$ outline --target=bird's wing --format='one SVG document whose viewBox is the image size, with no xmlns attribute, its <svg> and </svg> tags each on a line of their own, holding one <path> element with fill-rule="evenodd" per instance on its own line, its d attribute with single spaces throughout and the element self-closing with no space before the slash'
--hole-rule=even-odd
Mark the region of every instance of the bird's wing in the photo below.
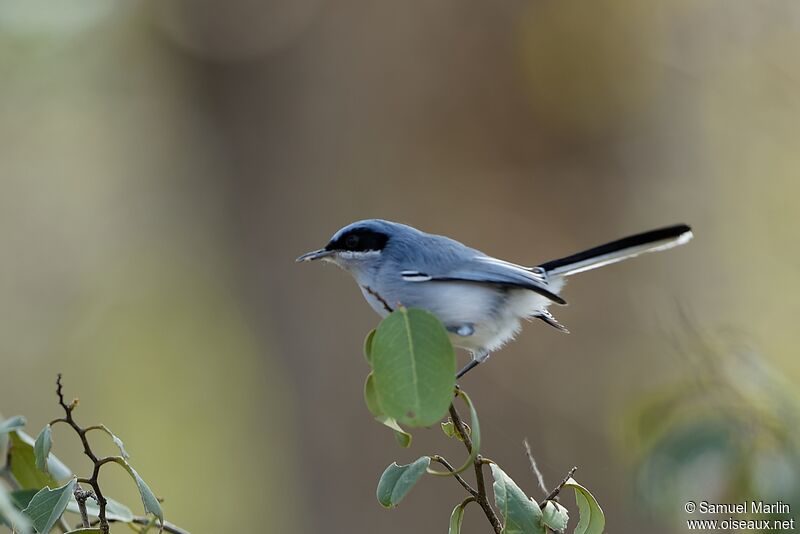
<svg viewBox="0 0 800 534">
<path fill-rule="evenodd" d="M 538 293 L 559 304 L 566 304 L 565 300 L 548 288 L 547 276 L 544 270 L 537 268 L 531 269 L 484 255 L 477 255 L 466 261 L 460 261 L 455 265 L 439 269 L 434 272 L 419 270 L 402 270 L 401 275 L 405 281 L 414 282 L 425 282 L 462 281 L 524 288 Z"/>
</svg>

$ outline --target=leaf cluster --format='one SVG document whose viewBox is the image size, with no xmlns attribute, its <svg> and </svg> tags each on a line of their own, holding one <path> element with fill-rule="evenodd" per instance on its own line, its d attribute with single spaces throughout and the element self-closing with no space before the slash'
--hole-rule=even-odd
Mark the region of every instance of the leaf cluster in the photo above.
<svg viewBox="0 0 800 534">
<path fill-rule="evenodd" d="M 605 527 L 605 518 L 596 500 L 588 490 L 569 476 L 541 504 L 526 495 L 508 474 L 495 462 L 481 456 L 480 425 L 475 407 L 468 395 L 455 384 L 455 353 L 446 330 L 436 317 L 424 310 L 399 307 L 385 318 L 366 338 L 364 346 L 365 357 L 371 368 L 365 386 L 365 403 L 375 419 L 392 430 L 398 443 L 405 448 L 411 447 L 411 434 L 404 428 L 429 427 L 440 421 L 444 435 L 464 442 L 469 455 L 462 467 L 454 468 L 440 455 L 425 455 L 408 464 L 391 463 L 380 477 L 376 493 L 378 503 L 387 508 L 395 508 L 426 474 L 454 477 L 468 493 L 467 497 L 452 510 L 449 525 L 449 534 L 460 533 L 466 507 L 473 502 L 480 505 L 497 534 L 545 534 L 550 531 L 565 532 L 569 521 L 569 511 L 557 501 L 560 490 L 570 488 L 574 489 L 579 516 L 574 534 L 602 534 Z M 489 464 L 493 481 L 494 508 L 488 500 L 482 468 Z M 459 397 L 470 410 L 470 424 L 462 422 L 453 403 Z M 460 474 L 475 466 L 477 488 L 473 488 Z M 444 465 L 447 471 L 435 470 L 430 466 L 434 462 Z"/>
<path fill-rule="evenodd" d="M 0 522 L 20 534 L 47 534 L 58 524 L 62 532 L 76 533 L 109 532 L 108 521 L 124 523 L 143 533 L 149 530 L 157 521 L 159 529 L 164 527 L 164 516 L 159 500 L 135 469 L 129 463 L 129 456 L 122 441 L 103 424 L 83 428 L 78 426 L 72 417 L 72 412 L 78 404 L 74 401 L 68 405 L 63 402 L 59 375 L 58 391 L 61 406 L 65 409 L 65 417 L 54 419 L 41 430 L 35 440 L 22 430 L 26 423 L 25 417 L 19 416 L 0 421 Z M 128 473 L 136 485 L 141 497 L 145 514 L 151 514 L 153 519 L 136 515 L 125 505 L 102 495 L 97 478 L 102 467 L 113 463 L 119 465 Z M 83 442 L 85 452 L 95 465 L 92 475 L 86 479 L 78 477 L 50 451 L 53 446 L 52 427 L 56 424 L 64 424 L 72 427 Z M 107 434 L 119 450 L 119 455 L 99 458 L 93 454 L 87 436 L 94 431 Z M 74 529 L 68 527 L 65 514 L 79 514 L 82 522 Z M 185 532 L 169 524 L 168 531 Z M 89 485 L 92 489 L 85 492 L 80 485 Z"/>
</svg>

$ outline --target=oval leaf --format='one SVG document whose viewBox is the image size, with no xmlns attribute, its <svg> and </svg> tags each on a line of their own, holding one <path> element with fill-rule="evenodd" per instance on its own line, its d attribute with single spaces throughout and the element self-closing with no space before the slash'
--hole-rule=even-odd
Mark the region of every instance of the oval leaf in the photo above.
<svg viewBox="0 0 800 534">
<path fill-rule="evenodd" d="M 567 509 L 555 501 L 548 500 L 542 510 L 544 524 L 551 529 L 560 532 L 565 530 L 567 526 L 569 517 Z"/>
<path fill-rule="evenodd" d="M 465 509 L 467 505 L 475 500 L 473 497 L 469 497 L 453 509 L 450 519 L 448 534 L 460 534 Z"/>
<path fill-rule="evenodd" d="M 495 501 L 505 522 L 503 534 L 546 534 L 546 530 L 542 520 L 542 512 L 539 505 L 530 500 L 506 473 L 495 464 L 491 464 L 491 469 L 494 480 L 493 488 L 495 497 Z"/>
<path fill-rule="evenodd" d="M 584 487 L 571 478 L 563 485 L 566 487 L 571 487 L 575 490 L 575 494 L 580 516 L 578 524 L 575 529 L 574 534 L 602 534 L 605 527 L 605 518 L 601 508 L 592 494 Z"/>
<path fill-rule="evenodd" d="M 455 355 L 446 330 L 436 317 L 424 310 L 399 308 L 381 321 L 371 342 L 371 362 L 373 367 L 375 391 L 381 407 L 385 414 L 406 425 L 414 427 L 429 426 L 440 420 L 446 413 L 450 404 L 455 383 Z"/>
<path fill-rule="evenodd" d="M 377 497 L 380 504 L 387 508 L 391 508 L 397 506 L 416 483 L 425 473 L 430 463 L 431 459 L 427 456 L 423 456 L 411 464 L 401 466 L 395 463 L 390 464 L 380 478 L 377 490 Z"/>
<path fill-rule="evenodd" d="M 47 473 L 47 460 L 49 456 L 52 444 L 52 438 L 51 427 L 48 423 L 43 429 L 37 437 L 34 444 L 35 466 L 41 471 Z"/>
<path fill-rule="evenodd" d="M 23 512 L 30 518 L 33 525 L 37 532 L 41 534 L 48 534 L 66 509 L 75 487 L 77 480 L 73 478 L 68 482 L 62 486 L 52 490 L 47 486 L 34 495 L 27 507 Z"/>
</svg>

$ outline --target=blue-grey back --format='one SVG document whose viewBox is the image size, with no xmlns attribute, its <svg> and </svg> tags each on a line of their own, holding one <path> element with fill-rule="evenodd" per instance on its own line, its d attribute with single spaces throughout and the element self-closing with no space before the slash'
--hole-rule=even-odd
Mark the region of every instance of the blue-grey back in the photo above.
<svg viewBox="0 0 800 534">
<path fill-rule="evenodd" d="M 383 252 L 384 269 L 400 271 L 427 269 L 432 272 L 446 272 L 475 257 L 485 255 L 478 250 L 469 247 L 453 239 L 444 236 L 423 232 L 412 227 L 396 223 L 389 223 L 393 225 L 391 229 L 391 236 Z"/>
</svg>

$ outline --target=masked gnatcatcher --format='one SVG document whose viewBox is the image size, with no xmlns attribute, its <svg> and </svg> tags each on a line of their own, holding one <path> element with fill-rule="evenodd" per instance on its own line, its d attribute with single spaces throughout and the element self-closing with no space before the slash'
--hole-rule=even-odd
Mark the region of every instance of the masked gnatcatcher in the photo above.
<svg viewBox="0 0 800 534">
<path fill-rule="evenodd" d="M 445 325 L 455 346 L 468 350 L 473 360 L 457 374 L 458 378 L 488 358 L 490 354 L 514 338 L 521 328 L 521 319 L 537 318 L 563 332 L 569 332 L 547 309 L 552 304 L 567 304 L 560 294 L 568 276 L 650 252 L 665 250 L 688 242 L 692 237 L 691 228 L 684 223 L 631 236 L 532 267 L 525 267 L 489 256 L 450 238 L 426 233 L 406 225 L 378 219 L 370 219 L 352 223 L 337 231 L 325 247 L 299 256 L 298 262 L 321 260 L 334 263 L 352 275 L 372 308 L 383 317 L 398 305 L 429 310 Z"/>
</svg>

